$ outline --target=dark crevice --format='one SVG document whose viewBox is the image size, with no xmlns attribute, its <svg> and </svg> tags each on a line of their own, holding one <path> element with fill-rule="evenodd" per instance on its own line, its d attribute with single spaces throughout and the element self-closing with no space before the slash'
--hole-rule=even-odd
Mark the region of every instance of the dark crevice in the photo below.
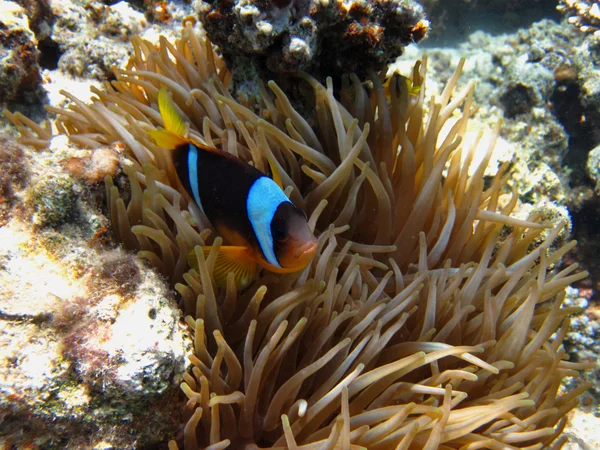
<svg viewBox="0 0 600 450">
<path fill-rule="evenodd" d="M 50 38 L 46 38 L 38 42 L 38 48 L 40 52 L 39 64 L 42 68 L 46 69 L 51 70 L 57 69 L 59 60 L 63 53 L 60 49 L 59 45 L 54 41 Z"/>
<path fill-rule="evenodd" d="M 558 84 L 551 98 L 552 112 L 564 127 L 569 137 L 569 150 L 562 163 L 572 169 L 570 182 L 572 186 L 585 185 L 594 186 L 585 173 L 585 170 L 588 154 L 592 150 L 596 144 L 592 138 L 593 132 L 592 121 L 586 119 L 586 112 L 580 100 L 580 87 L 576 80 Z"/>
<path fill-rule="evenodd" d="M 557 85 L 550 99 L 552 106 L 552 112 L 565 129 L 569 137 L 569 150 L 562 161 L 562 165 L 569 168 L 569 177 L 568 181 L 573 192 L 593 192 L 595 185 L 595 181 L 591 179 L 586 172 L 586 167 L 589 153 L 598 143 L 598 139 L 594 135 L 594 123 L 598 123 L 596 114 L 588 110 L 581 102 L 582 95 L 579 82 L 576 77 L 564 80 L 557 79 Z M 600 287 L 600 264 L 597 259 L 600 251 L 600 241 L 598 237 L 598 231 L 600 224 L 600 200 L 597 196 L 593 196 L 587 200 L 579 202 L 579 196 L 573 195 L 567 204 L 572 220 L 574 238 L 579 242 L 573 254 L 566 255 L 563 263 L 567 265 L 576 262 L 590 273 L 590 277 L 577 284 L 578 287 L 590 287 L 597 291 Z"/>
<path fill-rule="evenodd" d="M 600 253 L 600 241 L 598 238 L 598 230 L 600 227 L 600 199 L 596 196 L 587 201 L 576 211 L 571 211 L 574 234 L 578 242 L 573 254 L 567 255 L 564 261 L 565 265 L 576 262 L 590 273 L 590 277 L 579 284 L 590 287 L 597 291 L 600 289 L 600 262 L 597 257 Z"/>
<path fill-rule="evenodd" d="M 505 117 L 509 119 L 513 119 L 519 115 L 529 113 L 535 104 L 535 100 L 530 88 L 527 87 L 521 84 L 516 84 L 508 87 L 504 93 L 500 96 L 499 101 L 503 108 Z"/>
</svg>

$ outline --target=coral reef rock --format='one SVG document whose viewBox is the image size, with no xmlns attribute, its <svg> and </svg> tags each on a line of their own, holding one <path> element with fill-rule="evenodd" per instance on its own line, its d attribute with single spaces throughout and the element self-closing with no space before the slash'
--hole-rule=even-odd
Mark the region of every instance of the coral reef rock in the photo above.
<svg viewBox="0 0 600 450">
<path fill-rule="evenodd" d="M 54 14 L 49 0 L 15 0 L 20 6 L 24 8 L 29 19 L 30 27 L 34 32 L 38 40 L 42 40 L 48 37 L 51 32 L 51 27 L 54 20 Z"/>
<path fill-rule="evenodd" d="M 127 2 L 120 2 L 110 6 L 94 1 L 85 3 L 72 0 L 60 0 L 52 33 L 52 39 L 58 46 L 58 67 L 64 72 L 76 76 L 84 76 L 99 79 L 105 79 L 112 65 L 123 66 L 132 50 L 127 44 L 128 38 L 145 30 L 147 26 L 147 21 L 142 13 L 134 10 Z"/>
<path fill-rule="evenodd" d="M 504 93 L 500 96 L 499 100 L 503 107 L 505 117 L 513 119 L 518 115 L 529 113 L 535 107 L 542 107 L 546 105 L 554 91 L 555 83 L 553 72 L 543 65 L 531 60 L 529 54 L 522 54 L 506 67 L 506 74 L 508 85 Z"/>
<path fill-rule="evenodd" d="M 587 136 L 581 138 L 589 140 L 587 150 L 600 143 L 600 34 L 594 34 L 585 36 L 583 43 L 575 48 L 572 56 L 573 64 L 577 78 L 570 83 L 577 87 L 579 96 L 581 115 L 573 118 L 573 121 L 579 119 L 585 129 Z"/>
<path fill-rule="evenodd" d="M 568 18 L 568 22 L 576 26 L 583 32 L 597 33 L 600 28 L 600 3 L 596 0 L 561 0 L 557 8 L 562 13 Z"/>
<path fill-rule="evenodd" d="M 389 62 L 401 54 L 407 44 L 420 41 L 427 34 L 428 24 L 421 6 L 412 0 L 349 0 L 283 0 L 268 2 L 245 0 L 229 1 L 218 0 L 198 3 L 199 16 L 212 42 L 219 46 L 236 71 L 247 65 L 245 58 L 260 61 L 261 70 L 264 65 L 273 73 L 296 73 L 304 71 L 321 78 L 325 76 L 338 76 L 342 73 L 356 73 L 363 77 L 368 70 L 380 70 Z"/>
<path fill-rule="evenodd" d="M 565 430 L 565 434 L 569 436 L 569 440 L 562 450 L 594 450 L 600 448 L 600 419 L 594 415 L 576 410 L 569 415 L 570 422 Z"/>
<path fill-rule="evenodd" d="M 574 356 L 574 360 L 581 361 L 589 361 L 595 364 L 595 370 L 583 373 L 586 380 L 590 382 L 591 387 L 582 397 L 582 410 L 592 412 L 598 412 L 600 393 L 600 361 L 598 357 L 600 353 L 600 309 L 596 302 L 589 299 L 591 293 L 589 289 L 576 289 L 570 286 L 567 290 L 566 305 L 582 308 L 586 313 L 575 315 L 571 320 L 571 328 L 566 337 L 565 346 L 569 353 Z"/>
<path fill-rule="evenodd" d="M 595 182 L 595 190 L 597 193 L 600 192 L 600 146 L 597 146 L 589 152 L 586 167 L 587 173 L 590 178 Z"/>
<path fill-rule="evenodd" d="M 190 6 L 182 2 L 170 6 L 163 2 L 146 2 L 142 8 L 133 2 L 119 1 L 104 2 L 97 0 L 54 0 L 50 3 L 46 0 L 20 0 L 28 15 L 37 38 L 41 54 L 40 63 L 44 69 L 54 70 L 58 68 L 63 73 L 73 76 L 104 80 L 110 76 L 110 71 L 113 66 L 123 67 L 132 51 L 129 40 L 133 35 L 158 36 L 159 29 L 163 32 L 181 27 L 181 20 L 193 12 Z"/>
<path fill-rule="evenodd" d="M 533 23 L 543 19 L 552 18 L 559 18 L 560 14 L 556 9 L 557 0 L 531 0 L 527 1 L 513 0 L 486 0 L 482 1 L 464 0 L 420 0 L 432 23 L 431 38 L 439 45 L 448 45 L 449 41 L 463 42 L 475 29 L 495 34 L 503 34 L 516 31 L 520 28 L 527 28 Z"/>
<path fill-rule="evenodd" d="M 177 432 L 180 419 L 177 391 L 184 372 L 191 343 L 180 318 L 181 314 L 165 281 L 138 258 L 112 245 L 108 231 L 109 222 L 100 209 L 106 202 L 104 185 L 97 181 L 105 175 L 117 176 L 117 149 L 107 147 L 94 150 L 78 150 L 62 138 L 55 138 L 48 149 L 37 153 L 3 138 L 0 144 L 2 205 L 9 205 L 2 212 L 0 226 L 0 360 L 0 447 L 11 448 L 77 449 L 84 448 L 158 448 Z"/>
<path fill-rule="evenodd" d="M 36 89 L 41 81 L 40 68 L 38 63 L 39 53 L 35 36 L 29 27 L 29 22 L 25 10 L 16 3 L 3 0 L 0 0 L 0 103 L 16 99 L 19 96 L 25 96 Z"/>
</svg>

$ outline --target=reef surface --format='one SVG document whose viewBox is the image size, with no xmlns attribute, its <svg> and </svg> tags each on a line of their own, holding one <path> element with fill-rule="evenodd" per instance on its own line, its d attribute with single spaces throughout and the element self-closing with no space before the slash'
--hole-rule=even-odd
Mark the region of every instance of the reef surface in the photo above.
<svg viewBox="0 0 600 450">
<path fill-rule="evenodd" d="M 56 136 L 47 150 L 37 151 L 18 142 L 14 127 L 5 121 L 0 148 L 0 349 L 3 362 L 0 379 L 0 442 L 6 446 L 50 448 L 155 448 L 176 437 L 183 422 L 179 389 L 193 345 L 168 280 L 147 262 L 117 245 L 113 239 L 103 179 L 108 174 L 125 193 L 130 188 L 120 163 L 123 148 L 107 146 L 100 151 L 83 150 Z M 509 33 L 465 32 L 464 41 L 451 47 L 409 47 L 391 69 L 407 75 L 416 58 L 429 54 L 428 87 L 432 92 L 447 82 L 461 57 L 467 57 L 460 83 L 476 80 L 475 101 L 479 106 L 470 131 L 472 137 L 502 117 L 505 125 L 491 167 L 510 163 L 515 189 L 526 208 L 545 207 L 572 221 L 571 232 L 581 243 L 566 262 L 579 262 L 591 276 L 568 290 L 567 304 L 586 308 L 574 318 L 565 345 L 573 361 L 598 361 L 600 265 L 596 259 L 600 242 L 595 231 L 600 190 L 600 136 L 595 134 L 600 118 L 600 42 L 597 33 L 582 33 L 573 24 L 573 5 L 562 22 L 550 2 L 535 2 L 536 13 L 548 18 Z M 89 98 L 89 87 L 112 77 L 111 66 L 125 67 L 133 48 L 128 39 L 135 34 L 156 42 L 161 34 L 168 38 L 180 35 L 184 18 L 203 19 L 219 10 L 219 2 L 200 5 L 181 2 L 110 2 L 63 0 L 14 3 L 0 0 L 1 45 L 0 84 L 1 107 L 21 111 L 38 121 L 45 117 L 42 104 L 61 107 L 67 103 L 57 92 L 63 88 L 79 98 Z M 222 2 L 241 9 L 236 18 L 257 31 L 219 37 L 235 39 L 247 53 L 247 45 L 272 72 L 314 68 L 319 75 L 350 68 L 348 53 L 321 65 L 313 43 L 323 41 L 314 31 L 320 25 L 300 20 L 283 23 L 294 30 L 285 41 L 275 35 L 283 21 L 273 11 L 289 19 L 294 2 L 283 5 L 268 2 L 270 11 L 261 10 L 264 4 Z M 599 445 L 600 368 L 585 373 L 594 386 L 583 398 L 583 405 L 573 412 L 566 432 L 571 438 L 565 449 L 585 449 Z M 431 17 L 444 16 L 440 2 L 423 2 Z M 493 2 L 506 9 L 509 24 L 511 12 L 520 10 L 509 2 Z M 412 29 L 425 17 L 420 9 L 408 21 Z M 217 19 L 206 26 L 209 34 L 223 32 Z M 389 59 L 380 55 L 380 59 L 366 61 L 377 69 Z M 484 19 L 484 11 L 471 10 L 471 16 Z M 233 77 L 256 79 L 243 70 Z M 579 384 L 574 379 L 563 386 L 566 391 Z M 357 2 L 355 14 L 362 14 L 363 2 Z M 228 48 L 237 59 L 236 47 Z"/>
</svg>

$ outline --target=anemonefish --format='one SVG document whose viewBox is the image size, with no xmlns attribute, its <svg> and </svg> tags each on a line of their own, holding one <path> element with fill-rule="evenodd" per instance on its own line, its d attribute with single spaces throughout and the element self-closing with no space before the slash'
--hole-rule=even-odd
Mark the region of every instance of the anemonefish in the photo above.
<svg viewBox="0 0 600 450">
<path fill-rule="evenodd" d="M 392 81 L 397 83 L 398 88 L 402 88 L 399 83 L 404 83 L 407 91 L 410 96 L 416 96 L 420 93 L 422 86 L 416 84 L 410 79 L 404 76 L 397 72 L 388 77 L 383 84 L 386 96 L 389 98 L 391 94 L 390 93 L 391 86 L 390 85 Z"/>
<path fill-rule="evenodd" d="M 270 160 L 270 164 L 274 179 L 232 155 L 215 148 L 206 146 L 187 137 L 186 127 L 164 87 L 159 90 L 158 103 L 165 129 L 149 131 L 150 135 L 158 145 L 172 151 L 172 159 L 182 185 L 227 244 L 220 247 L 213 273 L 218 286 L 225 285 L 228 273 L 233 272 L 237 287 L 242 288 L 248 285 L 255 277 L 258 266 L 275 273 L 288 273 L 300 271 L 310 263 L 317 249 L 317 241 L 307 222 L 306 214 L 291 202 L 282 190 L 279 175 Z M 191 265 L 197 267 L 196 255 L 193 250 L 187 258 Z M 203 251 L 207 255 L 212 247 L 204 247 Z"/>
</svg>

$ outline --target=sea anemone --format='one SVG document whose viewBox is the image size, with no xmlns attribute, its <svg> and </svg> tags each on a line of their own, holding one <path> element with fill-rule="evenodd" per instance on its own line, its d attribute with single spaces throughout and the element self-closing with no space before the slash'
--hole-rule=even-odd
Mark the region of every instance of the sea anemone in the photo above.
<svg viewBox="0 0 600 450">
<path fill-rule="evenodd" d="M 303 118 L 275 82 L 262 89 L 261 104 L 240 104 L 226 89 L 229 72 L 209 41 L 195 34 L 190 24 L 174 45 L 162 38 L 158 46 L 134 37 L 134 55 L 125 70 L 114 69 L 116 80 L 92 91 L 97 96 L 88 105 L 65 93 L 72 102 L 68 109 L 54 109 L 57 129 L 79 145 L 97 149 L 119 140 L 129 148 L 123 163 L 131 189 L 127 204 L 110 177 L 105 178 L 110 215 L 117 240 L 147 259 L 174 282 L 196 347 L 183 384 L 186 422 L 180 442 L 186 450 L 234 448 L 326 449 L 333 448 L 404 449 L 561 448 L 566 417 L 585 387 L 559 395 L 562 378 L 575 375 L 585 366 L 569 362 L 561 345 L 574 308 L 562 307 L 565 286 L 586 276 L 575 264 L 558 271 L 558 263 L 575 242 L 565 243 L 565 222 L 551 224 L 542 209 L 521 220 L 511 216 L 518 206 L 518 192 L 505 190 L 510 177 L 503 165 L 492 178 L 484 177 L 501 124 L 486 137 L 481 134 L 468 145 L 464 139 L 473 108 L 473 81 L 456 93 L 462 62 L 442 93 L 425 102 L 426 60 L 416 63 L 410 77 L 395 76 L 385 82 L 374 72 L 366 83 L 348 74 L 337 97 L 329 79 L 325 86 L 304 75 L 314 93 L 312 118 Z M 150 140 L 147 132 L 163 125 L 156 103 L 159 88 L 166 85 L 195 139 L 220 148 L 265 171 L 267 157 L 274 157 L 290 199 L 305 210 L 319 240 L 318 254 L 304 271 L 284 276 L 263 272 L 247 289 L 237 292 L 232 275 L 225 290 L 216 287 L 211 274 L 222 239 L 213 235 L 205 218 L 180 187 L 169 153 Z M 7 114 L 28 143 L 43 146 L 49 137 L 47 130 L 28 123 L 23 117 Z M 207 257 L 196 251 L 199 270 L 188 270 L 186 254 L 200 244 L 214 247 Z"/>
</svg>

